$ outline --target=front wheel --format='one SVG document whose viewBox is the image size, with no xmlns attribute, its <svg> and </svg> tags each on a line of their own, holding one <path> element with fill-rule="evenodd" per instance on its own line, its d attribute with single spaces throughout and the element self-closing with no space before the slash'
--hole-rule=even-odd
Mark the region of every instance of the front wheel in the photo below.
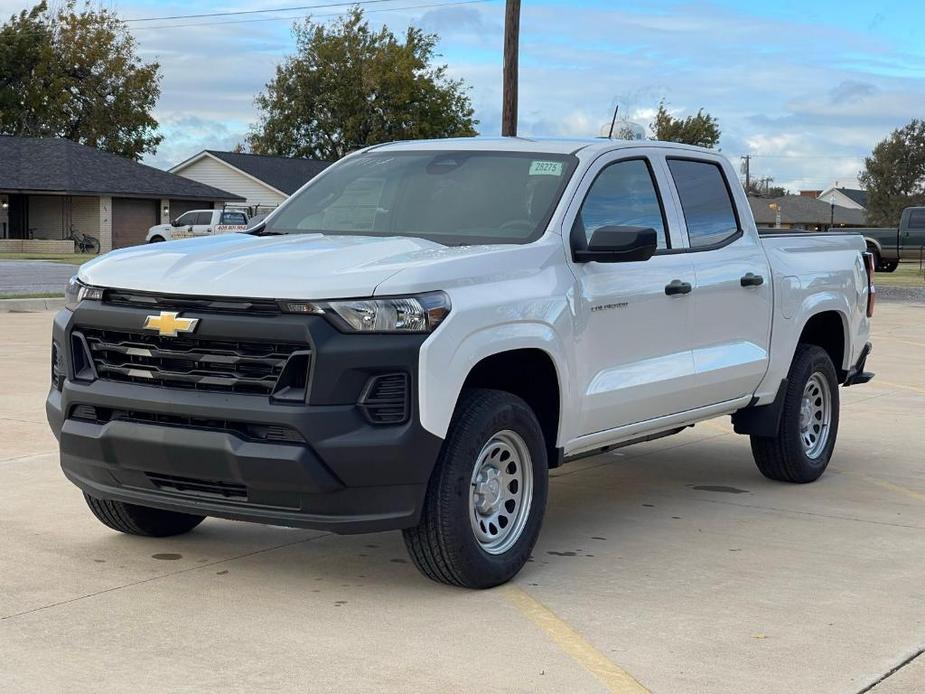
<svg viewBox="0 0 925 694">
<path fill-rule="evenodd" d="M 506 392 L 484 389 L 471 389 L 462 394 L 436 467 L 432 475 L 419 524 L 402 532 L 412 561 L 424 575 L 438 582 L 470 588 L 489 588 L 506 582 L 519 572 L 529 558 L 539 533 L 546 505 L 548 478 L 546 447 L 542 431 L 534 413 L 522 399 Z"/>
<path fill-rule="evenodd" d="M 762 474 L 772 480 L 800 483 L 812 482 L 819 478 L 827 467 L 835 445 L 839 421 L 839 385 L 834 364 L 826 351 L 815 345 L 800 344 L 797 348 L 789 374 L 781 417 L 776 437 L 751 436 L 751 446 L 754 459 Z"/>
<path fill-rule="evenodd" d="M 163 237 L 159 236 L 153 236 L 149 241 L 149 243 L 155 243 L 164 242 L 165 240 Z"/>
</svg>

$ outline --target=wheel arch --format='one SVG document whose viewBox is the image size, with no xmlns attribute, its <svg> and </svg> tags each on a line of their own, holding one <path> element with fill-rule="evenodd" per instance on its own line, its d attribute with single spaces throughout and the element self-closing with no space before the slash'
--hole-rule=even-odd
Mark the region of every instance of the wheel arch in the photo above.
<svg viewBox="0 0 925 694">
<path fill-rule="evenodd" d="M 811 344 L 822 348 L 829 354 L 838 375 L 840 384 L 847 377 L 848 369 L 847 361 L 850 357 L 849 340 L 849 329 L 847 317 L 840 311 L 836 309 L 827 309 L 811 314 L 804 323 L 796 344 Z"/>
<path fill-rule="evenodd" d="M 554 400 L 555 407 L 545 406 L 541 408 L 546 417 L 545 424 L 539 413 L 552 457 L 551 461 L 554 465 L 559 457 L 558 447 L 564 436 L 569 380 L 568 364 L 557 332 L 549 323 L 522 322 L 483 328 L 450 347 L 445 339 L 429 341 L 422 347 L 419 369 L 419 409 L 422 427 L 436 435 L 445 439 L 457 404 L 464 388 L 475 385 L 506 390 L 524 398 L 529 403 L 536 395 L 524 383 L 532 378 L 546 387 L 546 401 Z M 538 380 L 532 374 L 532 368 L 546 375 Z M 550 411 L 556 412 L 554 425 Z M 505 373 L 501 367 L 506 367 L 510 373 Z"/>
<path fill-rule="evenodd" d="M 549 467 L 558 467 L 561 458 L 560 451 L 557 446 L 562 407 L 562 390 L 555 362 L 548 352 L 535 347 L 513 349 L 497 352 L 482 358 L 468 373 L 460 391 L 470 388 L 490 388 L 504 391 L 520 397 L 531 407 L 539 422 L 546 442 Z"/>
<path fill-rule="evenodd" d="M 882 246 L 880 242 L 873 238 L 868 236 L 864 236 L 864 240 L 867 248 L 873 247 L 880 256 L 882 256 Z"/>
</svg>

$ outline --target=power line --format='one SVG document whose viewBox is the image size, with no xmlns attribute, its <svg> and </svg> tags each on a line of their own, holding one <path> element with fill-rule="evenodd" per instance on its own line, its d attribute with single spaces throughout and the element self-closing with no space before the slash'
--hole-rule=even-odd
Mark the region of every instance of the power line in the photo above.
<svg viewBox="0 0 925 694">
<path fill-rule="evenodd" d="M 768 154 L 750 153 L 747 155 L 742 155 L 742 159 L 746 156 L 751 157 L 787 159 L 856 159 L 868 156 L 863 154 L 855 155 L 778 155 Z"/>
<path fill-rule="evenodd" d="M 240 11 L 227 11 L 210 13 L 179 15 L 125 19 L 125 23 L 159 21 L 199 18 L 204 18 L 247 15 L 316 9 L 323 9 L 335 7 L 342 7 L 356 5 L 367 5 L 394 1 L 392 0 L 361 0 L 352 2 L 341 2 L 280 8 Z"/>
<path fill-rule="evenodd" d="M 222 25 L 283 21 L 311 17 L 322 18 L 340 16 L 344 13 L 333 13 L 309 15 L 294 15 L 282 17 L 276 17 L 217 21 L 176 24 L 151 25 L 134 27 L 133 31 L 138 31 L 198 27 L 210 27 Z M 406 10 L 439 8 L 463 5 L 482 4 L 494 2 L 497 0 L 459 0 L 452 2 L 433 3 L 401 6 L 367 10 L 367 14 Z M 338 6 L 362 4 L 363 3 L 343 3 Z M 298 8 L 288 8 L 293 11 Z"/>
</svg>

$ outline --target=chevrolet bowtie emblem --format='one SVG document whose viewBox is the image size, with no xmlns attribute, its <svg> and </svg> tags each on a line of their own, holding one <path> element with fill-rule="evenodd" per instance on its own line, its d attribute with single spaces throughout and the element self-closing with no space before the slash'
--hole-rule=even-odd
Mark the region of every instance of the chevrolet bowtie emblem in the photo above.
<svg viewBox="0 0 925 694">
<path fill-rule="evenodd" d="M 179 312 L 174 312 L 162 311 L 159 315 L 153 316 L 147 316 L 143 328 L 158 331 L 160 336 L 171 337 L 175 337 L 180 333 L 192 333 L 195 329 L 200 319 L 184 318 L 179 318 Z"/>
</svg>

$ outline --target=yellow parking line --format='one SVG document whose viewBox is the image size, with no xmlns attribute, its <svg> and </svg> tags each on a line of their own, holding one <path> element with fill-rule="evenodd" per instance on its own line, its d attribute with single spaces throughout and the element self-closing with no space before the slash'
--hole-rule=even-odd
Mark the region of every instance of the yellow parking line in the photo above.
<svg viewBox="0 0 925 694">
<path fill-rule="evenodd" d="M 865 474 L 848 471 L 840 471 L 845 474 L 865 480 L 867 482 L 885 489 L 899 493 L 921 501 L 925 501 L 925 493 L 920 492 L 883 480 Z"/>
<path fill-rule="evenodd" d="M 628 673 L 613 663 L 569 625 L 538 601 L 516 585 L 509 584 L 500 589 L 505 597 L 559 646 L 567 654 L 598 679 L 612 692 L 631 694 L 648 694 L 648 690 L 639 683 Z"/>
<path fill-rule="evenodd" d="M 905 385 L 879 379 L 875 379 L 873 382 L 876 384 L 882 384 L 890 387 L 913 391 L 918 393 L 925 394 L 925 388 L 914 386 Z"/>
<path fill-rule="evenodd" d="M 899 338 L 887 337 L 882 337 L 882 336 L 875 339 L 878 341 L 895 342 L 914 346 L 925 347 L 925 343 L 907 340 Z"/>
</svg>

